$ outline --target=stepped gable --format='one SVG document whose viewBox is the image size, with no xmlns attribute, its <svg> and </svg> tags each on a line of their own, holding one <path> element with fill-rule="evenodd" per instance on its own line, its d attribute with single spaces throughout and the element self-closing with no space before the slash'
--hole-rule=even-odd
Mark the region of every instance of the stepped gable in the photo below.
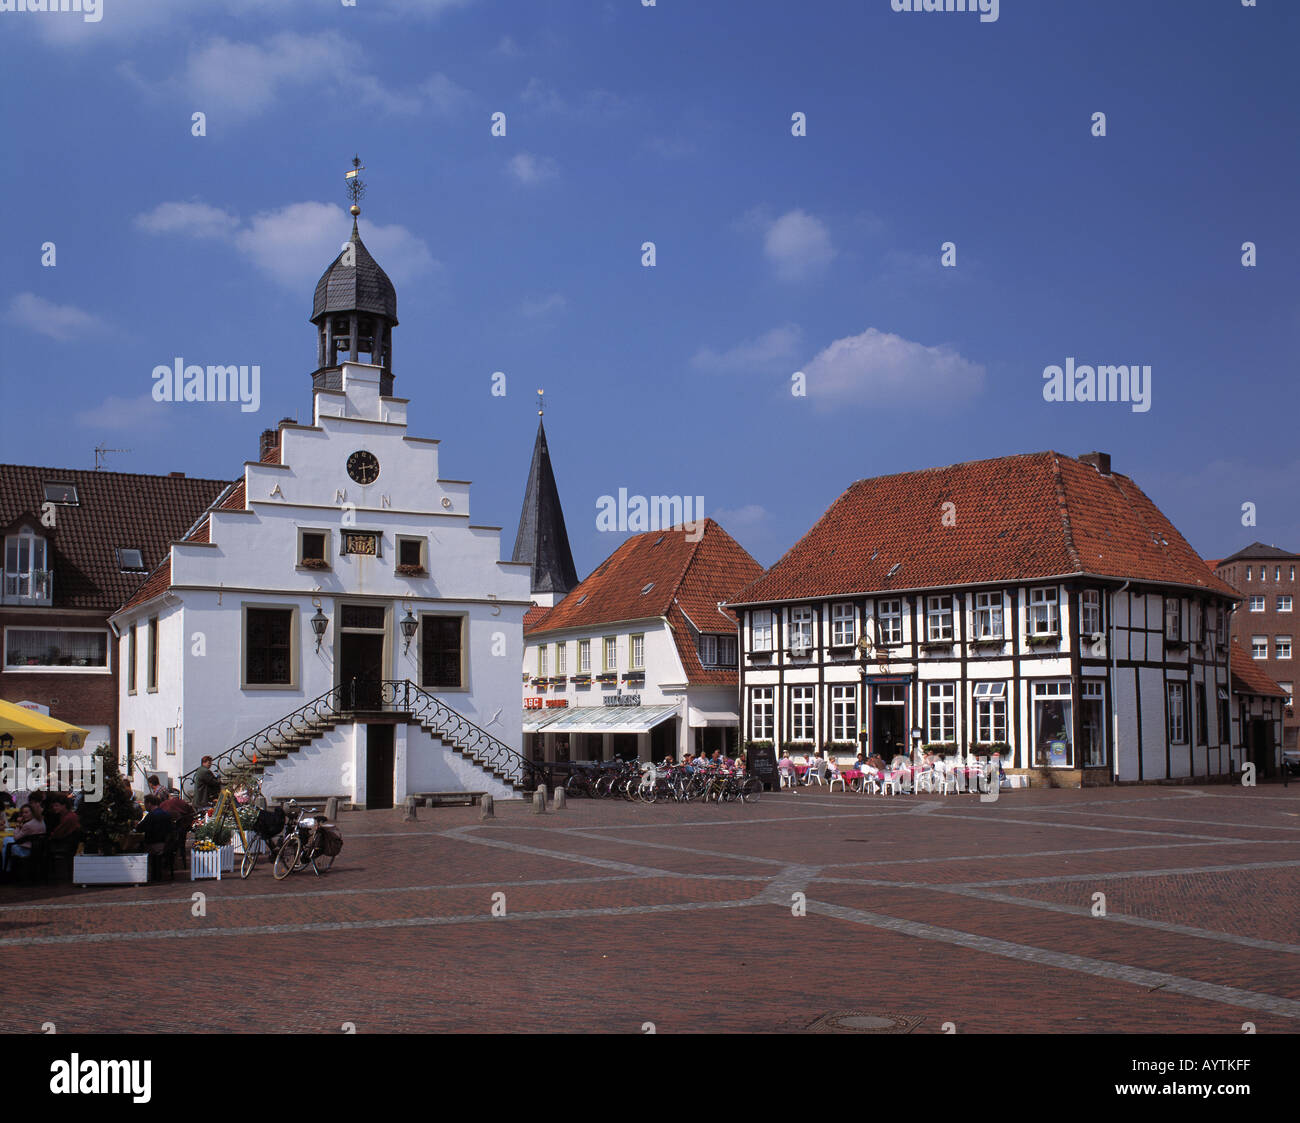
<svg viewBox="0 0 1300 1123">
<path fill-rule="evenodd" d="M 1197 588 L 1236 599 L 1240 596 L 1212 572 L 1149 498 L 1127 477 L 1109 472 L 1109 458 L 1074 458 L 1048 450 L 862 480 L 850 486 L 799 541 L 773 567 L 735 597 L 732 604 L 756 604 L 844 595 L 1090 575 Z"/>
</svg>

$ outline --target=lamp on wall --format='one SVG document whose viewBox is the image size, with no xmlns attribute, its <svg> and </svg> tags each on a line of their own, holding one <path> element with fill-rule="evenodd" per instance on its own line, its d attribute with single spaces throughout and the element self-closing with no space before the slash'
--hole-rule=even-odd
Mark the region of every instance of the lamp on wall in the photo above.
<svg viewBox="0 0 1300 1123">
<path fill-rule="evenodd" d="M 411 643 L 418 629 L 419 625 L 418 621 L 412 614 L 410 606 L 406 604 L 406 616 L 399 622 L 402 634 L 405 640 L 404 655 L 408 652 Z"/>
<path fill-rule="evenodd" d="M 313 598 L 312 603 L 317 611 L 310 621 L 316 640 L 316 650 L 319 651 L 329 622 L 321 610 L 321 603 L 319 599 Z"/>
</svg>

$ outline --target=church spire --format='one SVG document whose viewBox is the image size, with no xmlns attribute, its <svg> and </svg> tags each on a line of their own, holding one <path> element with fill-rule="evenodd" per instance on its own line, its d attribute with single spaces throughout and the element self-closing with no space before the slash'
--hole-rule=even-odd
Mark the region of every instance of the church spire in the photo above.
<svg viewBox="0 0 1300 1123">
<path fill-rule="evenodd" d="M 512 560 L 532 565 L 531 592 L 539 602 L 552 606 L 579 583 L 577 577 L 552 466 L 543 423 L 543 392 L 539 389 L 538 408 L 539 423 Z"/>
</svg>

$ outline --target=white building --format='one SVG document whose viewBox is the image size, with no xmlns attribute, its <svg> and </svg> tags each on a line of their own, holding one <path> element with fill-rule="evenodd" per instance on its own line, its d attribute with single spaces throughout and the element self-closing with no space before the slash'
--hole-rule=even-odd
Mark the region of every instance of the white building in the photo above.
<svg viewBox="0 0 1300 1123">
<path fill-rule="evenodd" d="M 1059 784 L 1227 776 L 1244 762 L 1229 703 L 1229 618 L 1239 595 L 1215 576 L 1132 480 L 1111 473 L 1109 455 L 1097 453 L 1076 459 L 1048 451 L 860 481 L 848 489 L 790 552 L 728 605 L 741 615 L 745 738 L 799 751 L 825 747 L 848 759 L 861 749 L 887 758 L 923 745 L 948 754 L 1001 754 L 1008 771 L 1048 771 Z"/>
<path fill-rule="evenodd" d="M 500 529 L 471 523 L 468 482 L 443 477 L 437 441 L 408 435 L 405 399 L 392 397 L 392 328 L 397 325 L 394 288 L 362 244 L 354 222 L 351 243 L 320 279 L 312 321 L 319 330 L 312 425 L 285 424 L 263 435 L 263 453 L 167 555 L 132 599 L 112 617 L 124 671 L 121 676 L 120 729 L 122 743 L 140 745 L 172 728 L 159 769 L 176 777 L 196 769 L 203 755 L 213 755 L 222 775 L 259 770 L 269 796 L 341 796 L 356 804 L 377 808 L 420 792 L 473 790 L 514 797 L 523 766 L 516 672 L 522 655 L 522 620 L 529 603 L 529 566 L 500 560 Z"/>
<path fill-rule="evenodd" d="M 736 623 L 718 604 L 757 576 L 762 567 L 714 521 L 706 518 L 693 530 L 677 528 L 632 536 L 554 607 L 536 606 L 525 617 L 524 688 L 524 745 L 533 760 L 555 762 L 624 758 L 645 760 L 720 750 L 734 753 L 738 736 Z"/>
</svg>

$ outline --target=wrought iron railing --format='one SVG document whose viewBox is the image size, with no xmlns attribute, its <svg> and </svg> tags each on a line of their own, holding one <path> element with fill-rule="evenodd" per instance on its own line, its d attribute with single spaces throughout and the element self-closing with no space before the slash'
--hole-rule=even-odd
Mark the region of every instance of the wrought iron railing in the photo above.
<svg viewBox="0 0 1300 1123">
<path fill-rule="evenodd" d="M 212 772 L 224 784 L 249 771 L 269 754 L 281 751 L 295 739 L 314 737 L 325 726 L 364 712 L 404 713 L 474 759 L 481 767 L 508 782 L 527 788 L 537 783 L 536 768 L 518 752 L 410 680 L 354 680 L 334 687 L 214 757 Z M 179 778 L 184 797 L 192 799 L 195 769 Z"/>
</svg>

